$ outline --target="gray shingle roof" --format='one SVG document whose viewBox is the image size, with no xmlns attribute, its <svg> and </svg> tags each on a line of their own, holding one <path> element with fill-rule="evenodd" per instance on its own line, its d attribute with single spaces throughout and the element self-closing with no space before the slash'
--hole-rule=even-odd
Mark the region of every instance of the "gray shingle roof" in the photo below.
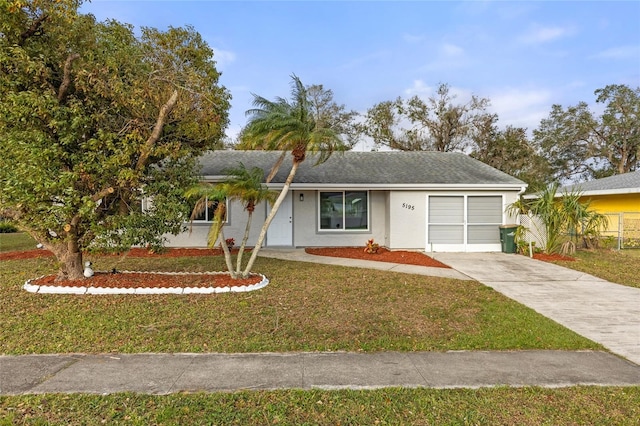
<svg viewBox="0 0 640 426">
<path fill-rule="evenodd" d="M 597 192 L 603 192 L 614 193 L 619 190 L 620 193 L 635 192 L 640 192 L 640 170 L 637 171 L 608 177 L 591 181 L 575 184 L 562 189 L 570 192 L 573 190 L 577 190 L 585 194 Z"/>
<path fill-rule="evenodd" d="M 411 185 L 470 185 L 524 186 L 524 182 L 461 153 L 449 153 L 416 151 L 408 152 L 387 151 L 383 152 L 366 152 L 349 151 L 341 153 L 335 153 L 324 163 L 315 166 L 317 156 L 311 155 L 301 164 L 292 184 L 314 184 L 329 185 L 333 184 L 385 186 Z M 224 170 L 242 163 L 248 168 L 257 166 L 268 172 L 282 152 L 252 151 L 213 151 L 206 154 L 200 158 L 202 176 L 224 176 Z M 291 166 L 291 155 L 287 153 L 283 164 L 272 183 L 284 183 Z"/>
</svg>

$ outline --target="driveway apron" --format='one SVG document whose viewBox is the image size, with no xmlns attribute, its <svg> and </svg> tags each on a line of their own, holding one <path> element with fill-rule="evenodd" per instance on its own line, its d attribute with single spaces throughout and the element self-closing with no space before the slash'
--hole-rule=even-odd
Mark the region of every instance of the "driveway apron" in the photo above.
<svg viewBox="0 0 640 426">
<path fill-rule="evenodd" d="M 543 315 L 592 340 L 635 363 L 640 365 L 640 289 L 616 284 L 587 274 L 520 255 L 500 253 L 436 253 L 431 256 L 514 300 L 535 310 Z"/>
</svg>

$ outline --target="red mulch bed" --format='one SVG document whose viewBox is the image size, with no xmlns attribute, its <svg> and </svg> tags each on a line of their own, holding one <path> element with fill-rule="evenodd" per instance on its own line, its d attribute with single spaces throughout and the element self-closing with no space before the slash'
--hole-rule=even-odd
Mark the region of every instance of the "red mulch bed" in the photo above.
<svg viewBox="0 0 640 426">
<path fill-rule="evenodd" d="M 55 282 L 56 275 L 49 275 L 32 281 L 33 285 L 39 285 L 78 287 L 121 288 L 161 288 L 202 287 L 222 287 L 247 286 L 259 283 L 263 277 L 259 275 L 253 275 L 246 279 L 233 280 L 228 274 L 182 274 L 174 275 L 158 273 L 147 273 L 133 272 L 111 273 L 97 272 L 92 278 L 83 280 L 70 280 L 59 282 Z"/>
<path fill-rule="evenodd" d="M 227 274 L 185 274 L 173 275 L 153 273 L 97 273 L 89 280 L 83 280 L 56 282 L 55 285 L 68 286 L 84 286 L 117 288 L 152 287 L 162 288 L 177 287 L 220 287 L 250 285 L 260 282 L 263 277 L 256 275 L 244 280 L 234 280 Z M 450 267 L 420 252 L 397 250 L 392 251 L 385 248 L 380 248 L 377 254 L 366 253 L 363 247 L 329 247 L 327 248 L 306 248 L 305 251 L 310 254 L 324 256 L 349 258 L 433 267 L 450 268 Z M 213 256 L 222 255 L 222 249 L 180 248 L 172 248 L 159 253 L 154 253 L 142 248 L 133 248 L 126 255 L 133 257 L 175 257 L 198 256 Z M 13 260 L 52 256 L 49 250 L 36 249 L 32 250 L 0 253 L 0 260 Z M 575 258 L 558 254 L 549 255 L 540 253 L 535 253 L 533 258 L 544 261 L 575 261 Z M 55 275 L 48 275 L 32 282 L 37 285 L 54 285 Z"/>
<path fill-rule="evenodd" d="M 538 260 L 550 262 L 555 261 L 576 261 L 576 259 L 572 257 L 555 253 L 551 254 L 538 253 L 534 253 L 533 258 Z"/>
<path fill-rule="evenodd" d="M 379 248 L 378 253 L 372 254 L 364 252 L 364 247 L 331 247 L 329 248 L 306 248 L 305 251 L 310 254 L 324 256 L 350 258 L 375 261 L 415 265 L 422 266 L 433 267 L 450 268 L 450 267 L 420 252 L 397 250 L 392 251 L 385 248 Z"/>
</svg>

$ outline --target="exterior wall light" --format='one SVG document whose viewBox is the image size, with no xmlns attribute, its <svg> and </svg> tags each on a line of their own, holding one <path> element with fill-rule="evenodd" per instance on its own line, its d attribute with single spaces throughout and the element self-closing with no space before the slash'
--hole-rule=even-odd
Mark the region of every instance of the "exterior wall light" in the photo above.
<svg viewBox="0 0 640 426">
<path fill-rule="evenodd" d="M 299 199 L 301 202 L 304 201 L 304 195 L 305 194 L 301 193 L 300 192 Z"/>
</svg>

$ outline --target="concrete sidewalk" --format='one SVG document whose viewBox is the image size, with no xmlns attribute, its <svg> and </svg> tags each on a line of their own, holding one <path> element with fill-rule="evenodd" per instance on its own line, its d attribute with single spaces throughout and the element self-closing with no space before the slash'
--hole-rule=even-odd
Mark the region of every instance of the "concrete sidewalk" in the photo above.
<svg viewBox="0 0 640 426">
<path fill-rule="evenodd" d="M 372 389 L 388 387 L 473 388 L 505 385 L 518 387 L 524 386 L 560 387 L 577 385 L 620 386 L 640 385 L 640 367 L 612 354 L 601 352 L 535 351 L 495 352 L 474 351 L 470 352 L 407 352 L 350 353 L 342 352 L 323 353 L 199 354 L 148 354 L 0 356 L 0 395 L 63 393 L 109 394 L 128 391 L 147 394 L 166 394 L 180 392 L 200 392 L 287 389 Z"/>
</svg>

